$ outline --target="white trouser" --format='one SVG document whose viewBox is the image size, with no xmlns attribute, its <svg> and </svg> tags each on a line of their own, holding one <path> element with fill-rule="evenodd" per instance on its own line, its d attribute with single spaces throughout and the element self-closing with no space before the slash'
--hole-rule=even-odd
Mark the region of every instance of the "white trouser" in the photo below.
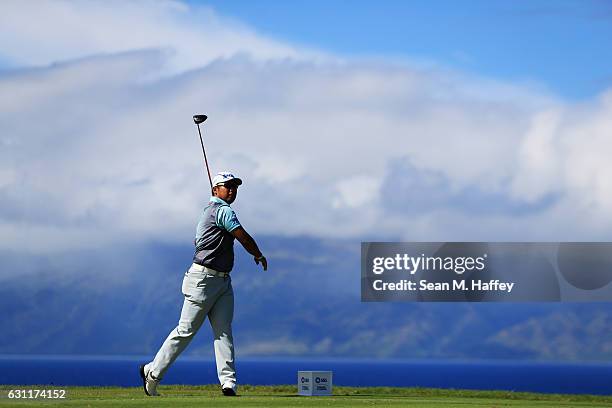
<svg viewBox="0 0 612 408">
<path fill-rule="evenodd" d="M 186 274 L 183 281 L 182 290 L 185 297 L 180 319 L 177 327 L 171 331 L 153 360 L 149 365 L 149 369 L 154 377 L 161 379 L 169 367 L 192 340 L 208 315 L 214 337 L 214 347 L 218 377 L 222 387 L 235 387 L 236 381 L 233 340 L 231 324 L 233 319 L 234 303 L 234 296 L 230 277 L 225 278 L 211 275 L 191 267 Z"/>
</svg>

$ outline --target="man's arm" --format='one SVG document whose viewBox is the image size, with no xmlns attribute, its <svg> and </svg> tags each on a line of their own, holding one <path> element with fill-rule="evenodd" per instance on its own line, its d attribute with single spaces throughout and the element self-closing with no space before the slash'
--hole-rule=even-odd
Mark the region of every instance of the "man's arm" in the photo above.
<svg viewBox="0 0 612 408">
<path fill-rule="evenodd" d="M 259 249 L 255 241 L 246 231 L 242 226 L 240 226 L 231 231 L 231 234 L 240 242 L 247 252 L 254 256 L 254 260 L 258 265 L 261 261 L 264 271 L 268 270 L 267 269 L 267 261 Z"/>
</svg>

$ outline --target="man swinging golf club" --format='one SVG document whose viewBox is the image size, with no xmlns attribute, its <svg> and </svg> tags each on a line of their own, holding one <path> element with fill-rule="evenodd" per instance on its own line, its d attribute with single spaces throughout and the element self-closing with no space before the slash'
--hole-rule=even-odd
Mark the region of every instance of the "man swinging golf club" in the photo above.
<svg viewBox="0 0 612 408">
<path fill-rule="evenodd" d="M 157 353 L 153 361 L 139 367 L 145 393 L 150 396 L 157 396 L 157 386 L 170 366 L 191 341 L 208 315 L 214 336 L 214 343 L 217 371 L 223 394 L 227 396 L 235 396 L 237 391 L 232 330 L 231 324 L 234 310 L 234 298 L 230 275 L 234 261 L 233 243 L 236 238 L 254 258 L 255 262 L 267 270 L 267 261 L 259 249 L 255 241 L 240 224 L 234 211 L 230 206 L 236 199 L 238 188 L 243 181 L 229 172 L 220 172 L 211 180 L 212 196 L 202 212 L 196 229 L 195 252 L 192 265 L 185 274 L 182 285 L 184 301 L 178 326 L 172 330 Z"/>
</svg>

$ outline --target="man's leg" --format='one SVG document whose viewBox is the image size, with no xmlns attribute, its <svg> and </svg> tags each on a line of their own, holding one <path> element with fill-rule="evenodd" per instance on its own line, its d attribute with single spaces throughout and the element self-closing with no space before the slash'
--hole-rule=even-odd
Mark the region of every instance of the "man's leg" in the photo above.
<svg viewBox="0 0 612 408">
<path fill-rule="evenodd" d="M 230 280 L 226 290 L 217 300 L 214 305 L 210 310 L 208 314 L 214 337 L 214 346 L 218 376 L 222 388 L 230 388 L 235 391 L 236 389 L 236 377 L 234 357 L 234 348 L 231 323 L 232 323 L 234 310 L 234 295 Z"/>
<path fill-rule="evenodd" d="M 193 300 L 190 296 L 185 296 L 184 302 L 178 326 L 171 331 L 153 360 L 148 366 L 149 371 L 157 379 L 161 379 L 169 367 L 186 347 L 191 341 L 201 326 L 206 316 L 207 311 L 206 304 Z"/>
</svg>

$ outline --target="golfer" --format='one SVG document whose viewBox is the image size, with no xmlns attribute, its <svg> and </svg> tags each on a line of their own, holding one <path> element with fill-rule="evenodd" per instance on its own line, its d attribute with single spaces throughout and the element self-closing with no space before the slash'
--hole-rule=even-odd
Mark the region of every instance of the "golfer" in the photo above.
<svg viewBox="0 0 612 408">
<path fill-rule="evenodd" d="M 234 298 L 230 275 L 234 261 L 233 245 L 235 237 L 254 258 L 255 262 L 267 270 L 267 260 L 262 254 L 254 240 L 240 224 L 234 211 L 230 206 L 236 199 L 238 187 L 243 181 L 227 171 L 216 174 L 212 182 L 214 192 L 209 203 L 203 210 L 197 227 L 193 263 L 185 274 L 182 285 L 184 301 L 178 326 L 172 330 L 157 353 L 153 361 L 139 367 L 145 393 L 150 396 L 157 396 L 157 386 L 170 366 L 191 341 L 200 328 L 207 315 L 214 333 L 214 346 L 218 376 L 223 394 L 227 396 L 235 396 L 237 391 L 232 330 L 231 324 L 233 319 L 234 305 Z"/>
</svg>

